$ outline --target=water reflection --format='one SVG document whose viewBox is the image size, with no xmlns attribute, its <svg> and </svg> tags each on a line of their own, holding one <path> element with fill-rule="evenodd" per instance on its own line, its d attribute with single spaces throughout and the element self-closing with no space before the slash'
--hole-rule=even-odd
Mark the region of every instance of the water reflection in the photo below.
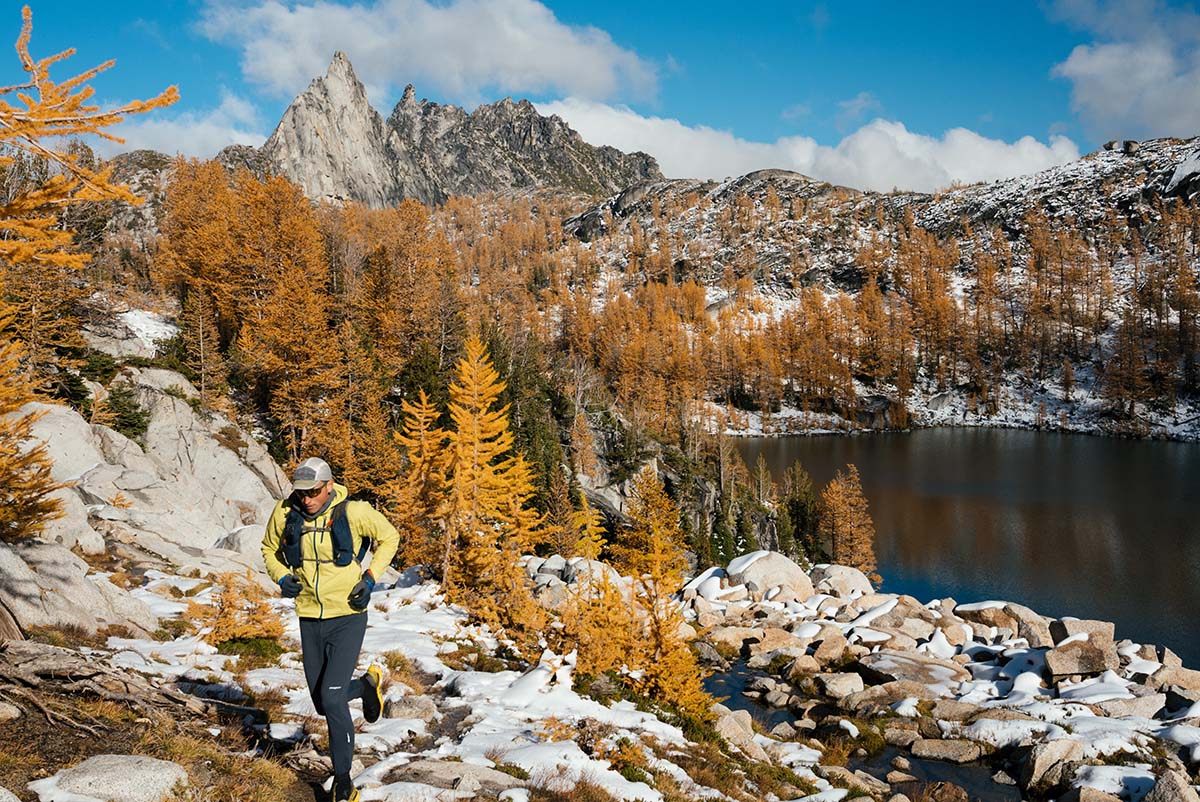
<svg viewBox="0 0 1200 802">
<path fill-rule="evenodd" d="M 876 524 L 879 566 L 887 591 L 909 593 L 923 600 L 951 594 L 961 602 L 1001 597 L 1021 602 L 1047 615 L 1103 618 L 1117 622 L 1118 637 L 1168 644 L 1191 665 L 1200 666 L 1200 627 L 1195 620 L 1200 604 L 1200 528 L 1195 488 L 1200 471 L 1200 445 L 1134 441 L 1010 430 L 936 429 L 904 434 L 740 440 L 743 457 L 752 466 L 761 452 L 777 478 L 798 458 L 820 487 L 848 462 L 857 464 Z"/>
</svg>

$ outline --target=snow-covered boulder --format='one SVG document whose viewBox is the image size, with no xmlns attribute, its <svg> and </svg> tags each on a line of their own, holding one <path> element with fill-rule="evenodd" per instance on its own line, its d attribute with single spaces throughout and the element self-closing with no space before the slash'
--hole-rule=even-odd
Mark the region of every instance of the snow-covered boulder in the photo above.
<svg viewBox="0 0 1200 802">
<path fill-rule="evenodd" d="M 1113 642 L 1115 638 L 1115 625 L 1111 622 L 1067 617 L 1050 622 L 1049 633 L 1056 645 L 1069 638 L 1084 634 L 1093 642 Z"/>
<path fill-rule="evenodd" d="M 549 557 L 542 562 L 537 569 L 538 574 L 552 575 L 560 579 L 564 579 L 563 572 L 567 564 L 565 559 L 561 555 L 555 554 Z"/>
<path fill-rule="evenodd" d="M 1119 670 L 1119 658 L 1112 642 L 1099 639 L 1092 641 L 1083 636 L 1078 636 L 1084 639 L 1067 641 L 1046 652 L 1045 656 L 1047 671 L 1056 678 L 1076 674 L 1086 675 Z"/>
<path fill-rule="evenodd" d="M 873 594 L 873 588 L 869 579 L 859 570 L 851 567 L 838 565 L 823 564 L 815 566 L 809 575 L 811 581 L 817 592 L 826 593 L 839 598 L 848 599 Z"/>
<path fill-rule="evenodd" d="M 794 562 L 782 554 L 770 551 L 756 551 L 739 557 L 730 562 L 726 570 L 731 584 L 741 584 L 751 591 L 764 593 L 774 587 L 781 586 L 791 589 L 798 598 L 806 598 L 813 593 L 812 583 L 806 573 Z"/>
<path fill-rule="evenodd" d="M 904 680 L 924 685 L 940 696 L 951 696 L 960 683 L 971 679 L 970 673 L 957 663 L 917 652 L 885 650 L 862 656 L 853 667 L 870 683 L 877 684 L 898 680 Z"/>
<path fill-rule="evenodd" d="M 572 558 L 562 570 L 561 574 L 563 581 L 569 584 L 574 583 L 591 581 L 596 582 L 600 581 L 606 575 L 609 582 L 615 585 L 621 581 L 620 574 L 612 567 L 600 561 L 580 558 Z"/>
<path fill-rule="evenodd" d="M 61 771 L 50 777 L 29 784 L 29 788 L 43 799 L 99 799 L 105 802 L 158 802 L 172 793 L 177 786 L 186 786 L 189 781 L 186 769 L 175 763 L 145 756 L 111 755 L 95 755 L 75 766 Z"/>
</svg>

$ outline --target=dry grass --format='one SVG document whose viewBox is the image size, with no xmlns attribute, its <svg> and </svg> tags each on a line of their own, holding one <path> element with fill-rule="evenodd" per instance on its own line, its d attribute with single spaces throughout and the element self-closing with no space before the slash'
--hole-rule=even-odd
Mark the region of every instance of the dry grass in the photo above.
<svg viewBox="0 0 1200 802">
<path fill-rule="evenodd" d="M 718 791 L 728 797 L 749 802 L 753 799 L 745 790 L 745 773 L 741 771 L 733 760 L 713 743 L 690 744 L 685 753 L 672 755 L 670 759 L 680 767 L 695 784 Z"/>
<path fill-rule="evenodd" d="M 129 590 L 141 585 L 141 579 L 124 569 L 118 569 L 109 574 L 108 579 L 112 584 L 124 590 Z"/>
<path fill-rule="evenodd" d="M 29 640 L 65 648 L 77 649 L 81 647 L 100 648 L 104 646 L 110 634 L 119 634 L 111 631 L 116 628 L 101 629 L 94 632 L 90 632 L 76 625 L 66 625 L 62 626 L 32 626 L 27 629 L 26 634 Z M 122 626 L 121 630 L 128 634 Z"/>
<path fill-rule="evenodd" d="M 36 743 L 29 740 L 16 740 L 5 744 L 5 748 L 0 749 L 0 776 L 4 776 L 13 771 L 37 769 L 44 765 L 45 760 L 38 752 Z"/>
<path fill-rule="evenodd" d="M 296 773 L 265 758 L 248 758 L 228 751 L 216 741 L 179 732 L 172 721 L 160 720 L 145 734 L 135 749 L 136 753 L 176 762 L 186 769 L 193 787 L 177 794 L 177 802 L 207 801 L 218 802 L 238 802 L 251 799 L 257 802 L 288 802 L 303 797 L 308 790 Z"/>
<path fill-rule="evenodd" d="M 612 795 L 599 783 L 585 776 L 573 783 L 553 772 L 544 771 L 535 773 L 528 786 L 530 802 L 617 802 L 617 798 Z"/>
<path fill-rule="evenodd" d="M 838 738 L 824 741 L 821 765 L 846 766 L 850 756 L 858 748 L 850 739 Z"/>
<path fill-rule="evenodd" d="M 290 700 L 287 694 L 279 688 L 268 688 L 256 693 L 248 692 L 248 704 L 261 709 L 265 711 L 269 721 L 276 722 L 280 721 L 284 715 L 284 709 Z M 243 677 L 238 677 L 238 684 L 245 689 L 246 683 Z"/>
<path fill-rule="evenodd" d="M 717 791 L 730 798 L 744 802 L 754 802 L 772 796 L 780 798 L 796 798 L 815 793 L 819 790 L 808 781 L 787 768 L 750 760 L 739 754 L 729 754 L 714 743 L 692 743 L 683 751 L 653 741 L 649 744 L 658 756 L 679 766 L 696 785 Z M 675 788 L 678 794 L 677 784 L 660 785 L 659 790 L 669 797 L 668 789 Z M 663 778 L 656 774 L 661 783 L 670 778 Z"/>
<path fill-rule="evenodd" d="M 113 701 L 96 698 L 81 699 L 76 706 L 77 710 L 86 717 L 95 720 L 105 720 L 111 722 L 133 723 L 138 718 L 138 714 L 127 706 Z"/>
<path fill-rule="evenodd" d="M 381 655 L 384 665 L 388 672 L 390 681 L 404 684 L 417 693 L 422 694 L 426 693 L 426 688 L 409 658 L 400 651 L 392 650 Z"/>
</svg>

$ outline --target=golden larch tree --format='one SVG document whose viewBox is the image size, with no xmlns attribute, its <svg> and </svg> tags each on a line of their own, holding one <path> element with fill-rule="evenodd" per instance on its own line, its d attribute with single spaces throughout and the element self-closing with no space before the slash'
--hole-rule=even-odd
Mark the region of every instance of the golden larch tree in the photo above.
<svg viewBox="0 0 1200 802">
<path fill-rule="evenodd" d="M 114 64 L 111 60 L 59 84 L 50 78 L 50 67 L 75 53 L 71 49 L 36 61 L 29 52 L 33 16 L 28 6 L 22 9 L 23 26 L 15 47 L 26 79 L 0 89 L 0 172 L 9 172 L 19 160 L 37 159 L 53 169 L 0 200 L 0 330 L 5 333 L 0 339 L 0 483 L 0 539 L 11 541 L 38 534 L 48 521 L 61 515 L 61 507 L 52 494 L 63 486 L 51 477 L 52 462 L 45 445 L 29 441 L 38 414 L 20 410 L 32 397 L 29 364 L 38 360 L 27 347 L 45 348 L 47 341 L 20 343 L 19 331 L 30 332 L 30 316 L 50 315 L 58 329 L 34 328 L 36 338 L 71 339 L 58 311 L 68 299 L 68 281 L 86 261 L 88 255 L 71 251 L 73 232 L 59 220 L 63 211 L 83 202 L 103 200 L 138 201 L 126 187 L 112 183 L 110 171 L 93 169 L 81 161 L 82 148 L 57 149 L 46 142 L 90 133 L 117 142 L 122 140 L 104 131 L 127 116 L 166 106 L 179 98 L 174 86 L 150 101 L 135 101 L 107 111 L 89 102 L 95 92 L 87 82 Z M 19 275 L 31 280 L 40 297 L 49 290 L 51 303 L 30 308 L 31 299 L 15 292 L 7 280 Z M 63 290 L 56 300 L 52 288 Z"/>
<path fill-rule="evenodd" d="M 820 508 L 820 535 L 830 543 L 830 552 L 834 563 L 854 567 L 873 578 L 876 567 L 874 544 L 875 530 L 856 466 L 849 463 L 844 471 L 838 471 L 821 493 Z"/>
<path fill-rule="evenodd" d="M 474 336 L 465 343 L 465 354 L 457 365 L 455 381 L 451 383 L 449 412 L 454 427 L 447 437 L 451 456 L 448 472 L 450 487 L 443 513 L 449 549 L 442 579 L 451 599 L 463 602 L 476 617 L 501 631 L 524 651 L 531 651 L 545 623 L 545 614 L 534 600 L 519 559 L 540 538 L 541 516 L 529 504 L 535 492 L 531 467 L 522 455 L 514 452 L 507 405 L 499 406 L 499 398 L 505 387 L 480 340 Z"/>
<path fill-rule="evenodd" d="M 438 520 L 446 503 L 447 483 L 446 473 L 451 453 L 446 447 L 448 433 L 437 425 L 439 410 L 420 389 L 416 402 L 404 401 L 401 408 L 404 419 L 402 431 L 393 433 L 394 440 L 404 453 L 406 462 L 400 476 L 392 487 L 388 501 L 401 536 L 402 559 L 405 565 L 427 564 L 444 575 L 445 564 L 451 552 L 449 541 L 444 539 L 445 531 Z"/>
<path fill-rule="evenodd" d="M 238 343 L 243 369 L 257 382 L 268 399 L 268 410 L 284 440 L 289 460 L 294 463 L 306 452 L 316 431 L 341 425 L 343 417 L 330 388 L 338 387 L 342 361 L 337 335 L 330 325 L 331 300 L 327 288 L 328 274 L 315 214 L 298 186 L 278 177 L 261 182 L 244 173 L 237 180 L 239 207 L 236 235 L 239 251 L 239 272 L 245 276 L 242 292 L 241 328 Z"/>
<path fill-rule="evenodd" d="M 685 542 L 678 508 L 671 500 L 653 468 L 646 466 L 634 479 L 628 513 L 632 525 L 615 548 L 623 570 L 633 577 L 635 592 L 633 602 L 643 637 L 638 640 L 636 663 L 643 673 L 637 684 L 642 692 L 672 704 L 690 715 L 704 718 L 708 716 L 713 699 L 703 690 L 701 669 L 693 653 L 680 633 L 683 618 L 681 608 L 671 596 L 680 586 L 686 569 Z"/>
</svg>

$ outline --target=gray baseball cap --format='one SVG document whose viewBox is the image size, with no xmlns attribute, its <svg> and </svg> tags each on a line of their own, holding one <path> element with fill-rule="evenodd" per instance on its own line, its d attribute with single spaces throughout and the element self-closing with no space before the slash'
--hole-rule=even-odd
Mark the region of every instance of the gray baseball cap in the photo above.
<svg viewBox="0 0 1200 802">
<path fill-rule="evenodd" d="M 317 487 L 323 483 L 332 479 L 331 467 L 322 459 L 314 457 L 304 460 L 293 472 L 292 490 L 309 490 Z"/>
</svg>

